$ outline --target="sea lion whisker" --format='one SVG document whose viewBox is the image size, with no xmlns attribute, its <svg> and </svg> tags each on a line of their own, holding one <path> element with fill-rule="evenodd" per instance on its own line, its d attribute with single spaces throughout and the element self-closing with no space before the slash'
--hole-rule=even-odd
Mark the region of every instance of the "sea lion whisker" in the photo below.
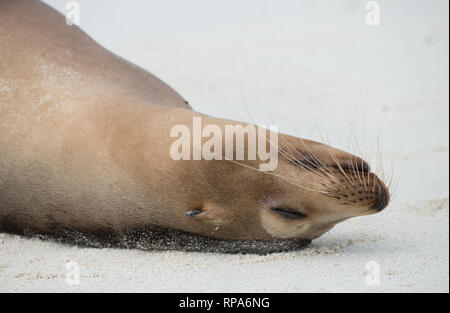
<svg viewBox="0 0 450 313">
<path fill-rule="evenodd" d="M 390 191 L 391 197 L 395 194 L 395 192 L 391 186 L 393 186 L 394 178 L 395 174 L 394 176 L 395 169 L 394 171 L 395 157 L 395 150 L 392 155 L 391 161 L 390 164 L 390 170 L 388 176 L 389 177 L 387 181 L 388 181 L 387 189 Z"/>
<path fill-rule="evenodd" d="M 318 168 L 324 173 L 327 174 L 325 170 L 322 168 L 328 169 L 328 166 L 325 164 L 318 158 L 316 156 L 311 150 L 307 148 L 305 144 L 300 138 L 300 140 L 305 148 L 309 150 L 308 153 L 311 157 L 316 160 L 316 162 L 320 164 L 322 166 L 318 166 L 309 160 L 309 158 L 304 156 L 301 152 L 294 148 L 294 149 L 302 158 L 303 159 L 312 165 L 313 167 Z M 300 134 L 291 117 L 289 117 L 291 124 L 295 131 L 297 135 L 297 137 L 300 137 Z M 330 178 L 334 177 L 334 173 L 332 171 L 328 170 L 329 174 L 332 176 L 328 175 Z M 337 179 L 336 182 L 340 184 L 340 183 Z"/>
<path fill-rule="evenodd" d="M 316 129 L 316 130 L 321 138 L 322 142 L 325 144 L 329 145 L 329 140 L 330 142 L 329 138 L 327 141 L 324 137 L 321 132 L 316 118 L 314 118 L 314 122 Z"/>
<path fill-rule="evenodd" d="M 327 170 L 333 177 L 335 176 L 333 172 L 329 169 L 328 165 L 322 162 L 322 160 L 320 160 L 310 148 L 305 145 L 304 140 L 299 138 L 299 142 L 300 140 L 302 144 L 308 151 L 309 149 L 308 154 L 310 156 L 321 166 L 318 167 L 324 171 Z M 308 161 L 308 158 L 307 159 Z"/>
<path fill-rule="evenodd" d="M 323 186 L 332 190 L 334 190 L 334 192 L 339 191 L 340 189 L 325 182 L 327 181 L 323 178 L 318 178 L 321 179 L 320 181 Z"/>
<path fill-rule="evenodd" d="M 299 151 L 294 147 L 287 141 L 285 141 L 294 152 L 298 154 L 302 159 L 303 160 L 298 162 L 298 163 L 310 170 L 313 171 L 316 169 L 317 169 L 330 178 L 334 179 L 336 182 L 340 184 L 340 183 L 331 172 L 329 173 L 326 172 L 321 166 L 317 167 L 317 165 L 313 163 L 310 159 L 306 157 Z M 305 161 L 309 163 L 313 166 L 316 166 L 313 168 L 308 166 L 303 162 L 301 161 Z M 310 153 L 312 157 L 313 154 L 314 153 Z M 323 175 L 320 176 L 324 177 Z"/>
<path fill-rule="evenodd" d="M 353 159 L 354 157 L 356 162 L 356 157 L 350 156 L 349 159 L 353 173 L 353 176 L 358 179 L 358 183 L 361 184 L 361 180 L 358 173 L 357 166 L 356 168 L 354 161 L 353 163 Z"/>
<path fill-rule="evenodd" d="M 222 103 L 223 103 L 229 108 L 232 113 L 236 115 L 239 120 L 245 121 L 246 120 L 232 108 L 221 96 L 218 97 L 221 99 Z"/>
<path fill-rule="evenodd" d="M 261 135 L 265 137 L 266 142 L 269 142 L 269 144 L 277 149 L 285 158 L 291 162 L 295 162 L 297 160 L 293 158 L 291 154 L 290 154 L 286 151 L 278 146 L 273 144 L 273 142 L 264 135 Z M 311 173 L 314 173 L 316 176 L 317 174 L 317 173 L 311 169 Z M 332 186 L 328 185 L 329 188 L 333 188 Z M 320 191 L 316 190 L 314 191 L 318 192 Z M 305 165 L 303 164 L 302 164 L 303 166 Z"/>
<path fill-rule="evenodd" d="M 367 187 L 366 182 L 364 178 L 364 172 L 366 171 L 362 170 L 362 176 L 364 188 L 366 193 L 367 191 Z M 364 162 L 361 158 L 361 169 L 365 168 L 364 167 Z M 369 172 L 368 170 L 367 172 Z"/>
<path fill-rule="evenodd" d="M 367 185 L 369 188 L 370 184 L 370 175 L 371 171 L 369 171 L 371 170 L 367 171 Z"/>
<path fill-rule="evenodd" d="M 229 161 L 243 167 L 260 172 L 264 173 L 265 174 L 274 176 L 279 178 L 291 184 L 309 191 L 316 192 L 323 194 L 329 194 L 329 192 L 313 189 L 303 186 L 293 182 L 287 178 L 281 175 L 276 174 L 272 172 L 264 171 L 261 170 L 257 168 L 243 164 L 237 161 L 229 159 L 224 159 L 227 161 Z"/>
<path fill-rule="evenodd" d="M 300 162 L 295 162 L 298 160 L 290 154 L 290 153 L 283 149 L 278 146 L 274 145 L 271 140 L 266 137 L 268 136 L 263 135 L 266 141 L 270 143 L 269 144 L 275 147 L 286 159 L 292 163 L 293 163 L 300 167 L 301 165 L 302 167 L 310 169 L 311 173 L 312 173 L 318 176 L 318 174 L 311 168 Z M 328 188 L 333 188 L 332 186 L 328 185 Z M 284 141 L 290 145 L 285 139 Z"/>
<path fill-rule="evenodd" d="M 273 143 L 266 135 L 260 134 L 263 136 L 267 143 L 268 143 L 278 151 L 276 152 L 281 152 L 279 153 L 287 159 L 287 160 L 292 162 L 294 160 L 288 155 L 289 154 L 277 145 L 273 144 Z M 257 125 L 256 121 L 253 118 L 251 114 L 248 109 L 247 105 L 244 102 L 244 106 L 246 110 L 247 114 L 254 125 Z M 272 124 L 275 124 L 272 118 L 271 119 Z"/>
<path fill-rule="evenodd" d="M 358 179 L 359 183 L 359 184 L 363 184 L 363 183 L 359 174 L 358 161 L 357 163 L 356 155 L 351 155 L 350 158 L 351 163 L 353 168 L 354 174 Z M 356 154 L 361 154 L 357 152 L 360 152 L 359 144 L 358 144 L 356 136 L 354 134 L 358 133 L 355 131 L 350 131 L 350 144 L 351 142 L 353 148 L 352 149 L 355 153 Z M 353 130 L 352 124 L 349 125 L 350 129 Z M 353 158 L 355 159 L 355 162 L 353 163 L 352 157 Z"/>
<path fill-rule="evenodd" d="M 299 138 L 299 139 L 303 145 L 308 151 L 309 149 L 308 153 L 317 163 L 321 165 L 318 168 L 325 172 L 324 168 L 325 169 L 329 171 L 328 172 L 332 175 L 329 177 L 334 177 L 334 173 L 330 170 L 329 170 L 327 165 L 325 164 L 318 158 L 316 156 L 305 144 L 303 140 Z M 293 122 L 291 118 L 290 117 L 290 121 L 295 131 L 296 131 L 297 137 L 301 137 L 299 135 L 299 132 L 297 128 Z M 304 157 L 298 150 L 297 152 L 301 154 L 303 158 L 314 166 L 316 166 L 317 167 L 317 164 L 312 163 L 309 159 L 310 158 Z M 340 183 L 339 181 L 336 182 Z"/>
<path fill-rule="evenodd" d="M 363 186 L 363 182 L 360 174 L 361 173 L 361 169 L 360 171 L 358 164 L 358 161 L 356 157 L 356 154 L 354 157 L 353 155 L 354 161 L 356 172 L 356 174 L 358 178 L 358 180 L 361 186 L 362 184 Z"/>
<path fill-rule="evenodd" d="M 330 195 L 325 195 L 328 197 L 336 199 L 342 199 L 338 196 Z"/>
<path fill-rule="evenodd" d="M 285 150 L 279 147 L 279 145 L 272 144 L 274 143 L 264 135 L 260 135 L 265 137 L 263 138 L 273 147 L 284 157 L 290 162 L 295 164 L 296 160 L 294 157 Z M 299 165 L 298 163 L 297 165 Z"/>
<path fill-rule="evenodd" d="M 377 140 L 377 155 L 380 171 L 381 180 L 386 181 L 386 176 L 382 154 L 382 149 L 380 139 L 380 137 L 378 137 Z"/>
<path fill-rule="evenodd" d="M 287 150 L 284 150 L 281 148 L 278 149 L 284 151 L 291 157 L 288 160 L 292 163 L 298 166 L 311 171 L 316 174 L 317 174 L 314 170 L 314 168 L 312 168 L 303 163 L 296 159 L 293 155 L 288 153 Z M 304 159 L 310 163 L 314 166 L 314 164 L 307 159 L 309 158 L 306 158 L 286 140 L 282 138 L 283 141 L 296 153 L 301 155 L 302 159 Z M 275 123 L 269 110 L 266 104 L 265 107 L 272 124 L 276 124 Z M 247 109 L 247 111 L 249 115 L 252 119 L 251 114 L 250 114 Z M 292 124 L 292 119 L 291 122 Z"/>
<path fill-rule="evenodd" d="M 367 192 L 365 182 L 364 176 L 365 178 L 364 162 L 362 158 L 361 159 L 361 168 L 359 167 L 359 163 L 357 157 L 356 159 L 356 154 L 360 155 L 364 154 L 362 152 L 362 150 L 357 137 L 355 136 L 357 135 L 354 136 L 356 148 L 356 153 L 354 157 L 355 161 L 356 168 L 357 170 L 357 174 L 360 182 L 365 191 Z"/>
<path fill-rule="evenodd" d="M 323 178 L 327 178 L 324 175 L 332 179 L 337 183 L 342 185 L 334 176 L 329 174 L 320 167 L 316 168 L 313 168 L 305 164 L 304 162 L 299 161 L 294 163 L 298 166 L 302 167 L 310 171 L 315 174 L 319 177 Z M 287 141 L 286 142 L 296 153 L 300 155 L 303 160 L 313 164 L 309 159 L 303 156 L 303 154 L 296 149 Z M 327 183 L 327 187 L 334 189 L 336 188 L 332 186 L 328 184 Z M 321 172 L 323 173 L 316 173 L 318 172 L 314 170 L 317 169 Z M 294 160 L 297 161 L 297 159 Z"/>
<path fill-rule="evenodd" d="M 368 160 L 368 154 L 367 139 L 366 124 L 366 114 L 364 114 L 363 117 L 362 126 L 363 124 L 362 134 L 364 150 L 364 159 Z M 370 175 L 371 171 L 369 169 L 367 172 L 367 185 L 365 189 L 367 193 L 368 188 L 370 185 Z"/>
<path fill-rule="evenodd" d="M 338 167 L 342 173 L 350 183 L 351 185 L 352 183 L 352 186 L 356 188 L 355 184 L 353 182 L 348 176 L 347 174 L 343 169 L 340 163 L 336 157 L 333 151 L 330 152 L 331 156 L 336 163 Z"/>
<path fill-rule="evenodd" d="M 302 167 L 308 169 L 313 173 L 319 176 L 319 174 L 312 168 L 308 166 L 301 162 L 295 162 L 298 160 L 286 150 L 282 148 L 278 145 L 274 145 L 273 142 L 264 135 L 262 135 L 266 141 L 280 153 L 284 157 L 289 161 L 297 166 Z M 244 104 L 247 114 L 253 124 L 257 125 L 256 121 L 253 118 L 249 110 L 248 109 L 247 105 Z M 321 171 L 329 177 L 335 180 L 337 183 L 343 185 L 335 177 L 325 172 L 320 166 L 319 169 Z M 288 141 L 281 138 L 286 143 L 297 153 L 302 154 L 294 148 Z M 275 123 L 266 105 L 265 106 L 267 111 L 268 111 L 272 124 L 276 124 Z M 316 158 L 313 152 L 309 153 L 315 158 L 325 167 L 327 167 L 317 158 Z M 227 105 L 231 111 L 239 117 L 241 117 L 230 107 Z M 329 184 L 326 184 L 328 188 L 333 189 L 337 189 Z M 307 161 L 312 164 L 314 164 L 307 158 L 303 158 Z M 331 174 L 333 173 L 330 171 Z"/>
</svg>

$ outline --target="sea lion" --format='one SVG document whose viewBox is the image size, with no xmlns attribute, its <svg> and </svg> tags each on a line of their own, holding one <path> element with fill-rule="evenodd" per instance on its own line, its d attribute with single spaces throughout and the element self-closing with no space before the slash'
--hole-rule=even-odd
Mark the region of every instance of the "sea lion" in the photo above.
<svg viewBox="0 0 450 313">
<path fill-rule="evenodd" d="M 90 245 L 168 249 L 179 248 L 189 250 L 263 253 L 295 249 L 328 231 L 337 223 L 352 217 L 379 212 L 389 204 L 389 189 L 370 169 L 368 163 L 356 156 L 317 142 L 282 134 L 278 138 L 278 167 L 272 171 L 258 170 L 259 160 L 174 160 L 169 153 L 174 140 L 169 134 L 174 125 L 187 125 L 191 131 L 194 117 L 201 117 L 203 122 L 223 129 L 228 125 L 248 125 L 244 123 L 211 117 L 194 111 L 178 93 L 151 74 L 104 49 L 77 27 L 67 25 L 63 16 L 39 1 L 0 0 L 0 230 L 18 234 L 48 236 L 75 243 Z"/>
</svg>

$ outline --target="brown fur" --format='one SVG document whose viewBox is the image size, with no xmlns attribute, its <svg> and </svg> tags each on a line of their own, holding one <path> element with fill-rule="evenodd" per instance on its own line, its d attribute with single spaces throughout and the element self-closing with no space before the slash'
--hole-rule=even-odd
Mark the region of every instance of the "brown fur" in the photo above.
<svg viewBox="0 0 450 313">
<path fill-rule="evenodd" d="M 66 25 L 62 16 L 39 1 L 0 0 L 0 230 L 10 230 L 12 226 L 17 232 L 27 229 L 40 233 L 50 232 L 56 228 L 88 233 L 97 232 L 124 233 L 131 229 L 155 225 L 221 239 L 250 240 L 279 240 L 283 238 L 315 239 L 338 223 L 351 217 L 373 213 L 384 208 L 390 200 L 387 188 L 375 175 L 367 171 L 368 165 L 358 157 L 316 142 L 280 134 L 280 161 L 278 169 L 272 173 L 258 172 L 256 162 L 206 161 L 173 161 L 169 156 L 170 145 L 174 139 L 169 137 L 170 128 L 176 124 L 191 125 L 193 116 L 201 116 L 205 124 L 215 124 L 223 127 L 237 122 L 210 117 L 191 110 L 184 99 L 156 77 L 114 55 L 97 44 L 77 27 Z M 286 218 L 272 211 L 273 207 L 284 207 L 302 212 L 308 217 L 300 220 Z M 184 214 L 195 209 L 202 211 L 191 219 Z"/>
</svg>

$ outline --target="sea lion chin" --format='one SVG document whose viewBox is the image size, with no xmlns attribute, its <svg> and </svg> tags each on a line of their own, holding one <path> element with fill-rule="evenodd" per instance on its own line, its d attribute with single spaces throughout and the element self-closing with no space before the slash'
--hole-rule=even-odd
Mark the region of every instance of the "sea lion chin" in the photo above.
<svg viewBox="0 0 450 313">
<path fill-rule="evenodd" d="M 169 136 L 174 125 L 185 125 L 193 132 L 193 119 L 198 118 L 222 131 L 229 125 L 241 125 L 244 129 L 248 124 L 211 117 L 194 111 L 178 93 L 151 74 L 121 59 L 100 46 L 78 28 L 66 24 L 63 16 L 39 1 L 0 1 L 0 230 L 88 246 L 109 246 L 148 249 L 181 249 L 193 251 L 260 253 L 287 251 L 299 248 L 328 231 L 336 224 L 349 218 L 379 212 L 389 204 L 389 190 L 361 158 L 320 143 L 279 133 L 277 146 L 278 166 L 274 171 L 262 171 L 258 166 L 262 160 L 174 160 L 169 153 L 174 139 Z"/>
</svg>

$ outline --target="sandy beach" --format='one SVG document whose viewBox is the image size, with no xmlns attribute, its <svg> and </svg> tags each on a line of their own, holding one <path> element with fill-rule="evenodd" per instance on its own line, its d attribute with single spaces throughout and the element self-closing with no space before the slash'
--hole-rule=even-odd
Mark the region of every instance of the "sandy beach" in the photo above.
<svg viewBox="0 0 450 313">
<path fill-rule="evenodd" d="M 394 182 L 392 203 L 380 214 L 352 219 L 337 226 L 303 250 L 266 256 L 83 248 L 0 233 L 0 292 L 406 292 L 449 292 L 449 33 L 448 0 L 380 1 L 380 25 L 370 26 L 366 23 L 365 1 L 350 0 L 330 1 L 220 1 L 128 1 L 80 0 L 80 27 L 106 48 L 153 73 L 173 87 L 188 100 L 196 111 L 219 117 L 256 122 L 263 125 L 277 124 L 281 132 L 321 141 L 323 137 L 332 146 L 363 154 L 376 167 L 379 140 L 385 173 L 388 177 L 393 159 Z M 67 283 L 68 261 L 79 264 L 80 284 Z M 64 14 L 66 0 L 44 0 Z M 378 280 L 372 280 L 375 265 Z"/>
</svg>

